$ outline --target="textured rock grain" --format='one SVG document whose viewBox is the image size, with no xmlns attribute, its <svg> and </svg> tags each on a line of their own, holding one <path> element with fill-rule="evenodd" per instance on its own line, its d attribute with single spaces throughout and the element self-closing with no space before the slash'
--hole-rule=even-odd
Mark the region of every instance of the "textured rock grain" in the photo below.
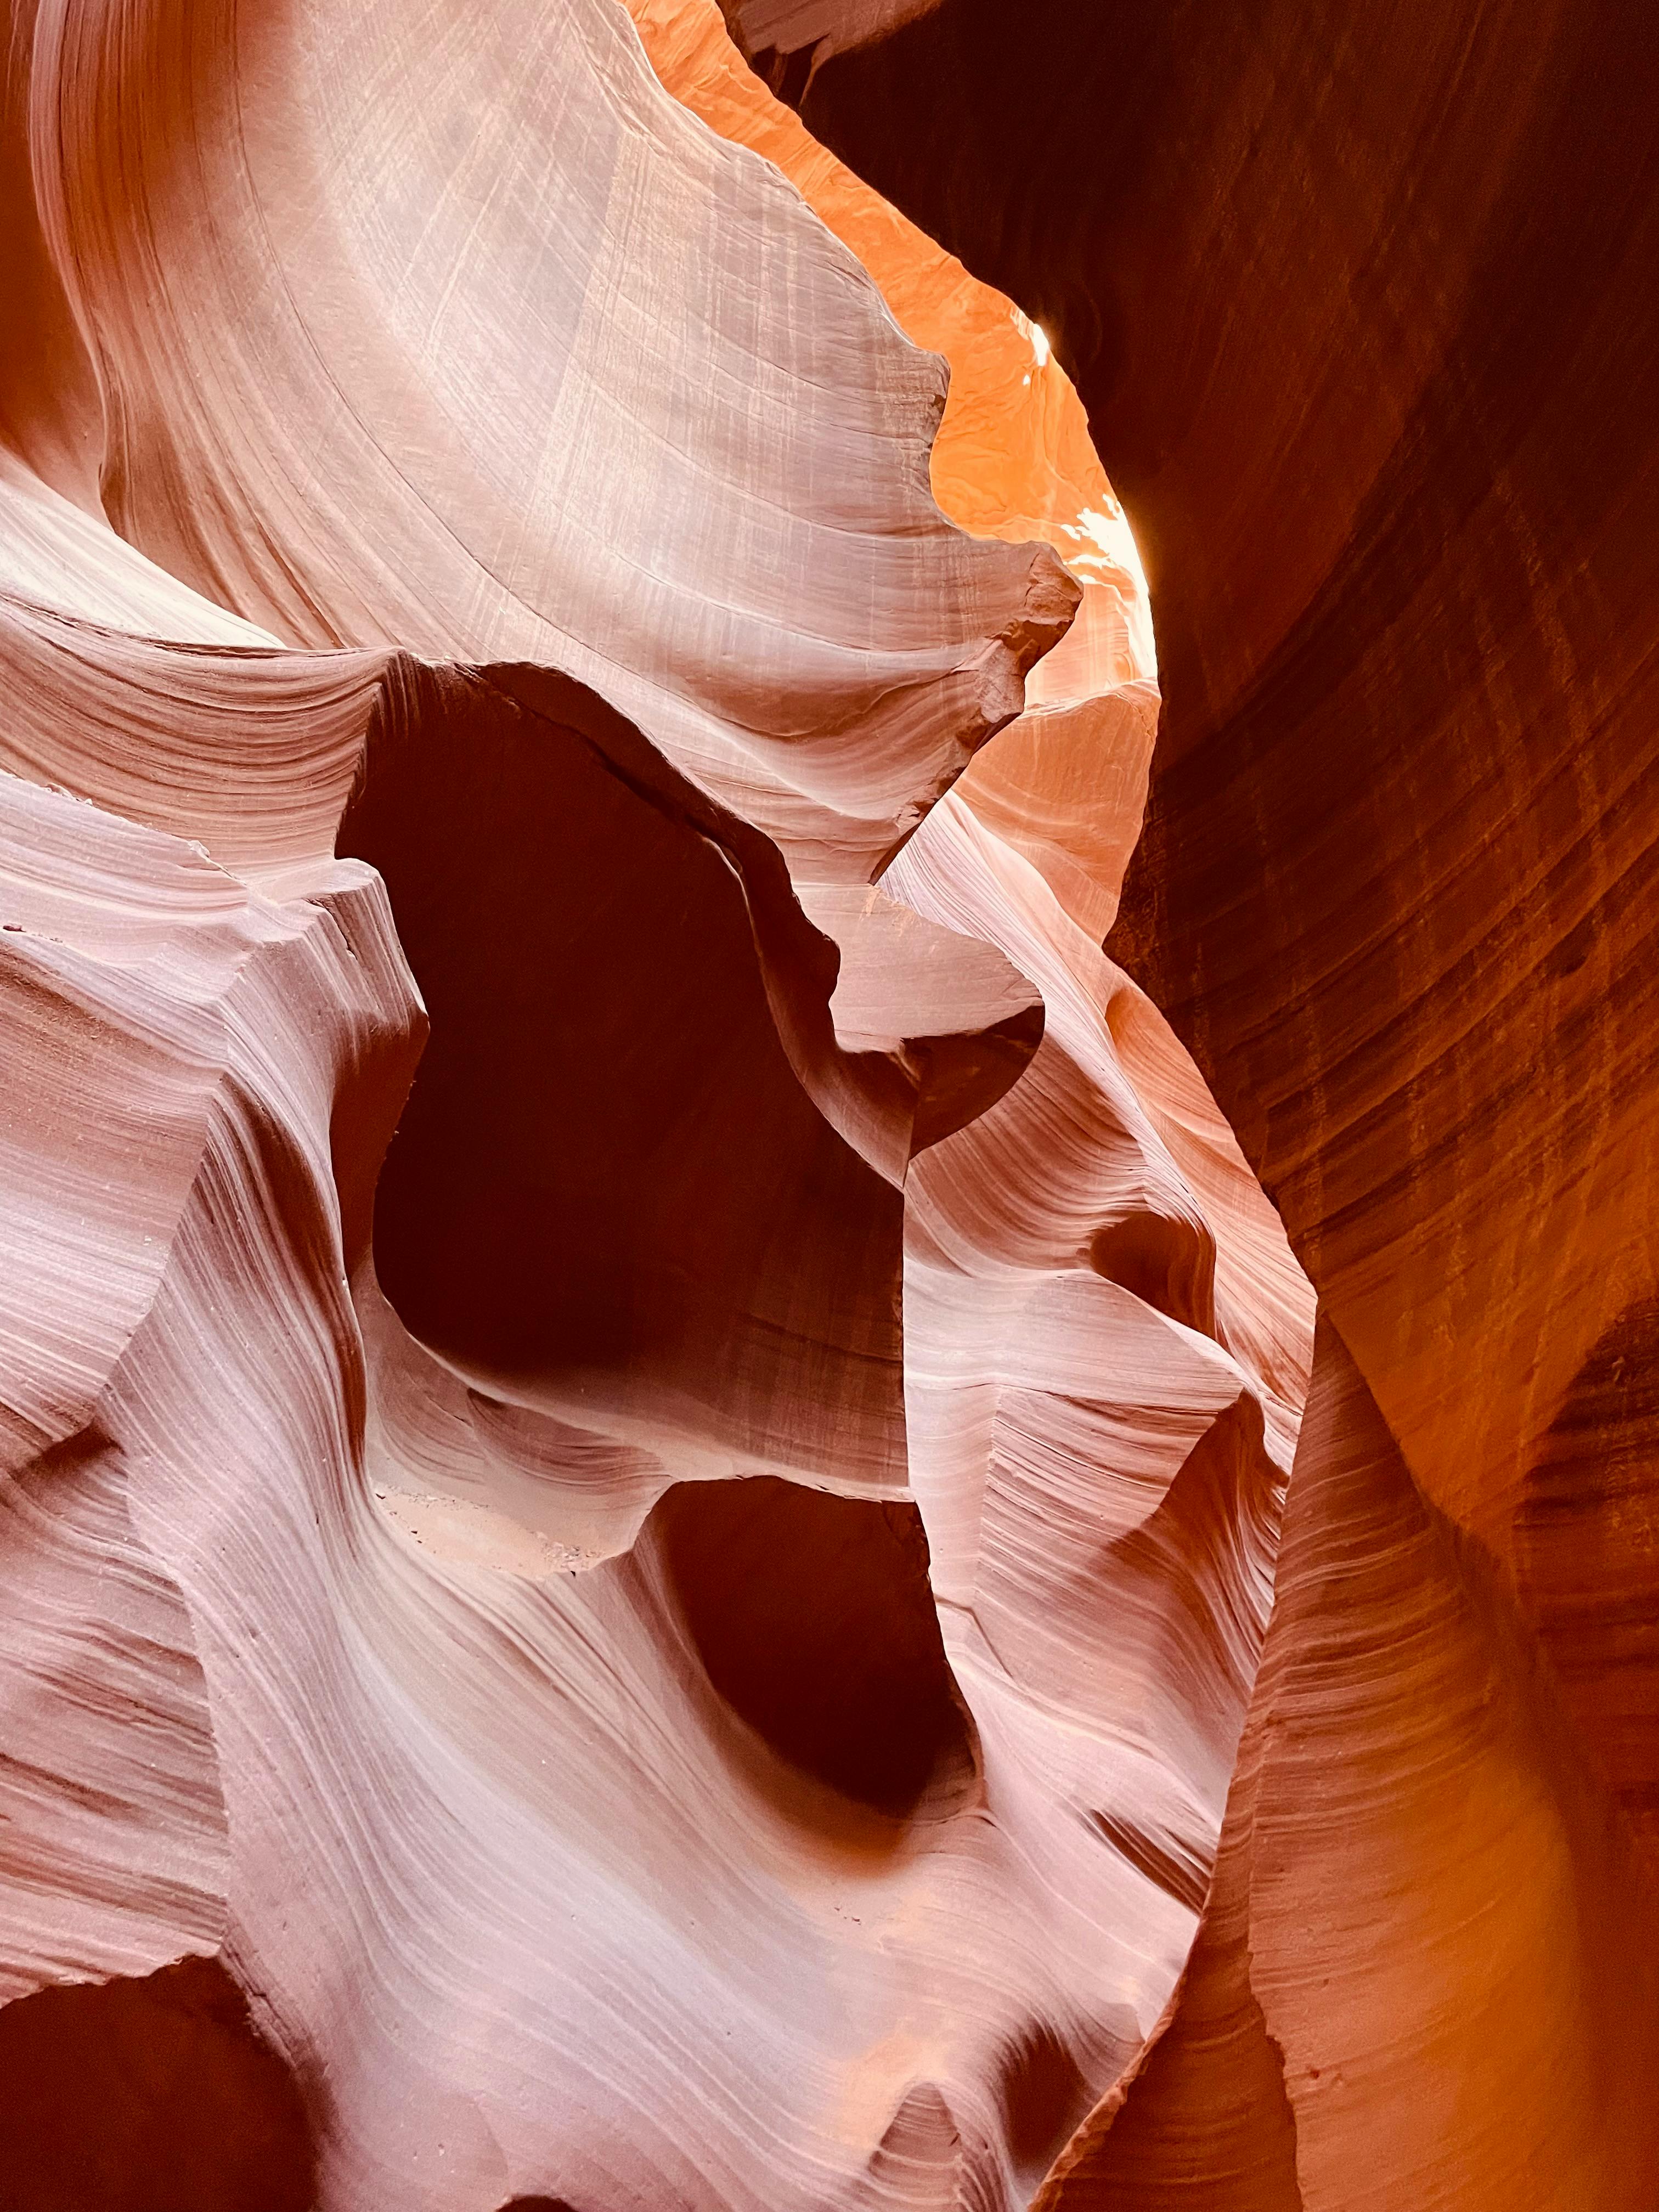
<svg viewBox="0 0 1659 2212">
<path fill-rule="evenodd" d="M 1026 9 L 1017 33 L 989 0 L 947 0 L 868 44 L 852 6 L 781 36 L 765 64 L 817 135 L 1045 325 L 1132 512 L 1155 591 L 1164 709 L 1145 827 L 1109 945 L 1188 1042 L 1282 1216 L 1328 1318 L 1327 1420 L 1309 1423 L 1292 1483 L 1275 1648 L 1254 1693 L 1266 1765 L 1245 1802 L 1177 2015 L 1121 2110 L 1054 2200 L 1209 2203 L 1252 2174 L 1264 2203 L 1291 2202 L 1281 2105 L 1259 2087 L 1259 2129 L 1221 2127 L 1262 2057 L 1252 2006 L 1283 2057 L 1303 2203 L 1621 2205 L 1654 2194 L 1652 2118 L 1631 2084 L 1659 2055 L 1652 1949 L 1656 1575 L 1650 1381 L 1656 1242 L 1656 533 L 1659 51 L 1640 9 L 1515 0 L 1467 18 L 1412 5 L 1358 17 L 1278 4 Z M 1295 1814 L 1272 1784 L 1277 1757 L 1317 1794 L 1322 1820 Z M 1325 1533 L 1297 1547 L 1297 1491 Z"/>
<path fill-rule="evenodd" d="M 542 15 L 47 0 L 14 20 L 3 174 L 15 309 L 0 351 L 0 959 L 12 1109 L 0 1138 L 0 1560 L 12 1631 L 0 1669 L 0 2101 L 23 2205 L 486 2212 L 505 2204 L 787 2209 L 1021 2205 L 1164 2014 L 1199 1922 L 1262 1639 L 1310 1348 L 1311 1298 L 1276 1219 L 1172 1032 L 1100 946 L 1137 824 L 1157 697 L 1149 616 L 1131 538 L 1043 335 L 836 167 L 736 60 L 712 8 L 640 10 L 582 0 Z"/>
<path fill-rule="evenodd" d="M 1656 45 L 1632 9 L 1543 0 L 1324 15 L 1276 0 L 1023 11 L 963 0 L 571 0 L 557 8 L 16 0 L 0 132 L 0 977 L 7 1100 L 0 1139 L 0 2198 L 33 2212 L 1065 2212 L 1641 2211 L 1659 2176 L 1655 897 Z"/>
</svg>

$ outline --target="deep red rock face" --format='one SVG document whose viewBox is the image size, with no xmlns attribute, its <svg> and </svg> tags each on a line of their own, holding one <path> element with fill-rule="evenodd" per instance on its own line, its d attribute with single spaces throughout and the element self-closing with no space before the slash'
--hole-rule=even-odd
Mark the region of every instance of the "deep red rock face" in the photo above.
<svg viewBox="0 0 1659 2212">
<path fill-rule="evenodd" d="M 1650 2096 L 1659 2026 L 1650 1974 L 1659 1555 L 1654 1539 L 1650 1320 L 1655 1293 L 1659 556 L 1650 513 L 1659 469 L 1659 45 L 1644 10 L 1514 3 L 1460 16 L 1411 5 L 1349 17 L 1275 4 L 1024 10 L 949 0 L 872 39 L 850 5 L 787 23 L 761 0 L 731 0 L 732 27 L 819 137 L 1042 324 L 1073 374 L 1146 556 L 1158 619 L 1164 711 L 1146 821 L 1109 945 L 1192 1048 L 1275 1203 L 1330 1321 L 1323 1417 L 1303 1433 L 1271 1635 L 1206 1920 L 1176 2014 L 1124 2105 L 1052 2191 L 1054 2203 L 1622 2204 L 1659 2186 Z M 1324 1748 L 1307 1769 L 1346 1841 L 1324 1882 L 1311 1823 L 1286 1831 L 1267 1800 L 1316 1704 Z M 1427 1669 L 1414 1680 L 1383 1649 L 1409 1633 Z M 1297 1550 L 1297 1496 L 1325 1532 Z"/>
<path fill-rule="evenodd" d="M 46 1987 L 0 2009 L 1 2111 L 4 2113 L 8 2198 L 15 2203 L 72 2212 L 92 2203 L 118 2212 L 204 2212 L 238 2203 L 254 2212 L 302 2212 L 313 2200 L 313 2145 L 304 2104 L 289 2068 L 248 2023 L 246 2000 L 220 1961 L 196 1956 L 143 1978 Z"/>
<path fill-rule="evenodd" d="M 21 0 L 9 25 L 0 225 L 0 974 L 8 1054 L 0 1171 L 0 2205 L 280 2212 L 1013 2212 L 1013 2207 L 1636 2208 L 1658 2173 L 1650 1109 L 1650 40 L 1595 9 L 1316 24 L 1273 4 L 1023 21 L 964 0 L 732 1 L 675 0 L 568 0 L 556 9 Z"/>
</svg>

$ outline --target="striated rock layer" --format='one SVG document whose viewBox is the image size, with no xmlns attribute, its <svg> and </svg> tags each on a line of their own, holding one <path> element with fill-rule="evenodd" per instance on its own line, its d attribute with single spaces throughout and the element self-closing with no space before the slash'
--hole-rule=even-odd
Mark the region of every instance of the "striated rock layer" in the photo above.
<svg viewBox="0 0 1659 2212">
<path fill-rule="evenodd" d="M 1656 556 L 1659 49 L 1641 9 L 1513 0 L 1467 17 L 1415 5 L 1358 16 L 1258 1 L 1226 13 L 1133 1 L 1092 14 L 954 0 L 873 28 L 853 5 L 797 15 L 730 0 L 733 28 L 817 136 L 1044 323 L 1132 512 L 1156 595 L 1164 708 L 1144 830 L 1110 945 L 1187 1040 L 1283 1217 L 1324 1310 L 1310 1416 L 1291 1481 L 1279 1596 L 1206 1920 L 1174 2014 L 1126 2096 L 1105 2103 L 1048 2185 L 1050 2203 L 1625 2207 L 1659 2192 L 1655 1825 L 1659 1674 L 1651 1369 L 1656 1291 Z"/>
<path fill-rule="evenodd" d="M 15 0 L 0 137 L 0 924 L 8 1097 L 0 1151 L 0 2203 L 27 2208 L 649 2208 L 1626 2212 L 1659 2193 L 1659 1646 L 1653 945 L 1656 46 L 1632 10 L 1508 0 L 1468 22 L 1413 6 L 1350 21 L 1279 4 L 1009 10 L 965 0 L 566 0 L 556 9 Z"/>
<path fill-rule="evenodd" d="M 1024 2206 L 1166 2020 L 1206 1903 L 1263 1641 L 1311 1353 L 1312 1297 L 1273 1212 L 1175 1033 L 1101 946 L 1139 822 L 1157 703 L 1150 613 L 1133 541 L 1045 335 L 828 158 L 738 60 L 711 6 L 397 12 L 325 0 L 260 10 L 150 0 L 25 0 L 11 19 L 3 167 L 10 314 L 0 346 L 0 949 L 10 1108 L 0 1133 L 0 2199 L 24 2208 L 903 2208 Z"/>
</svg>

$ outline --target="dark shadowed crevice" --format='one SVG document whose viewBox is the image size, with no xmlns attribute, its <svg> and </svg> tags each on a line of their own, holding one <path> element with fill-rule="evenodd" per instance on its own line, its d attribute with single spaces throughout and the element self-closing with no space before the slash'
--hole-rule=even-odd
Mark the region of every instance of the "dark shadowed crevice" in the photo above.
<svg viewBox="0 0 1659 2212">
<path fill-rule="evenodd" d="M 306 2113 L 291 2069 L 252 2024 L 243 1995 L 217 1959 L 191 1958 L 145 1978 L 47 1988 L 0 2008 L 0 2204 L 6 2212 L 309 2212 L 313 2202 L 314 2151 Z"/>
<path fill-rule="evenodd" d="M 1201 1911 L 1208 1887 L 1210 1869 L 1192 1864 L 1187 1856 L 1171 1849 L 1115 1813 L 1098 1809 L 1090 1815 L 1091 1826 L 1143 1876 L 1195 1915 Z"/>
<path fill-rule="evenodd" d="M 1095 1272 L 1177 1322 L 1210 1336 L 1215 1334 L 1214 1292 L 1216 1252 L 1214 1235 L 1198 1219 L 1138 1211 L 1098 1231 L 1090 1243 L 1090 1263 Z"/>
<path fill-rule="evenodd" d="M 592 693 L 543 672 L 394 668 L 337 847 L 380 870 L 432 1032 L 374 1198 L 374 1249 L 380 1285 L 410 1331 L 474 1378 L 582 1425 L 608 1411 L 788 1465 L 815 1455 L 818 1406 L 835 1403 L 837 1474 L 866 1476 L 902 1454 L 898 1285 L 902 1199 L 825 1119 L 780 1035 L 780 1022 L 830 1055 L 836 950 L 799 913 L 776 848 L 696 792 Z"/>
<path fill-rule="evenodd" d="M 1030 1062 L 1044 1031 L 1045 1010 L 1040 1002 L 975 1035 L 919 1038 L 912 1042 L 902 1057 L 917 1080 L 919 1097 L 912 1141 L 913 1152 L 919 1152 L 967 1126 L 1006 1091 Z"/>
<path fill-rule="evenodd" d="M 927 1793 L 959 1787 L 975 1771 L 968 1722 L 945 1654 L 930 1584 L 927 1540 L 915 1506 L 842 1498 L 770 1477 L 675 1486 L 655 1508 L 641 1551 L 659 1559 L 666 1589 L 715 1692 L 784 1762 L 870 1808 L 898 1819 L 913 1812 Z"/>
<path fill-rule="evenodd" d="M 1091 2091 L 1065 2043 L 1046 2022 L 1035 2022 L 1006 2057 L 1000 2084 L 1006 2142 L 1013 2167 L 1028 2191 L 1039 2182 L 1091 2104 Z"/>
</svg>

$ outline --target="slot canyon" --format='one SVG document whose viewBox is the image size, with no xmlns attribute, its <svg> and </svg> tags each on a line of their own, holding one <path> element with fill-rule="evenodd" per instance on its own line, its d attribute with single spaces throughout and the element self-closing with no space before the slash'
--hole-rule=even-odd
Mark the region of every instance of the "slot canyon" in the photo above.
<svg viewBox="0 0 1659 2212">
<path fill-rule="evenodd" d="M 1659 19 L 1636 0 L 6 0 L 0 350 L 0 2212 L 1659 2212 Z"/>
</svg>

